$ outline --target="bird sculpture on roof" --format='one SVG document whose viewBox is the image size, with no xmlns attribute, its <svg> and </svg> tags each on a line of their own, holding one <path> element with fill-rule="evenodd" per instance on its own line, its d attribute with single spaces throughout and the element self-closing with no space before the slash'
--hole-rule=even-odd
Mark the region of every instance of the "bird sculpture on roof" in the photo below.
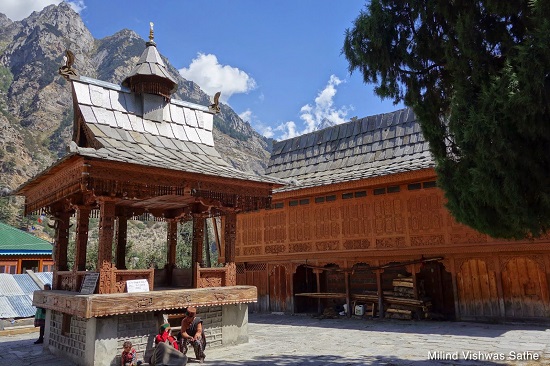
<svg viewBox="0 0 550 366">
<path fill-rule="evenodd" d="M 71 51 L 67 49 L 65 52 L 65 56 L 63 57 L 64 63 L 64 65 L 59 68 L 59 74 L 63 76 L 65 79 L 69 79 L 69 76 L 75 76 L 77 75 L 75 71 L 72 67 L 73 64 L 75 59 L 74 55 Z"/>
<path fill-rule="evenodd" d="M 220 113 L 219 98 L 221 94 L 221 92 L 217 92 L 214 96 L 214 103 L 209 106 L 209 110 L 216 114 L 219 113 Z"/>
</svg>

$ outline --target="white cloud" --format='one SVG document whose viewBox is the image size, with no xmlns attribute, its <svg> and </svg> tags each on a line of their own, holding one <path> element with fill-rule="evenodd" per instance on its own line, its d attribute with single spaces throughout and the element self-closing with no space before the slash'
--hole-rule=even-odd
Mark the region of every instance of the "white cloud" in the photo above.
<svg viewBox="0 0 550 366">
<path fill-rule="evenodd" d="M 249 109 L 239 114 L 239 116 L 242 120 L 247 122 L 251 124 L 255 130 L 265 137 L 270 138 L 274 136 L 274 132 L 272 128 L 258 120 L 256 115 Z"/>
<path fill-rule="evenodd" d="M 336 87 L 344 81 L 333 75 L 331 75 L 327 84 L 323 90 L 319 92 L 314 101 L 314 105 L 306 104 L 300 110 L 300 118 L 303 122 L 305 128 L 301 131 L 296 130 L 296 123 L 292 121 L 286 122 L 278 126 L 275 130 L 284 132 L 280 138 L 285 139 L 295 137 L 302 134 L 312 132 L 318 129 L 321 124 L 326 120 L 334 124 L 340 124 L 346 122 L 346 117 L 351 107 L 345 106 L 339 108 L 335 108 L 333 100 L 337 92 Z"/>
<path fill-rule="evenodd" d="M 63 1 L 60 0 L 0 0 L 0 13 L 4 14 L 13 21 L 19 21 L 29 16 L 34 11 L 39 11 L 52 4 L 57 5 Z M 83 0 L 76 0 L 72 1 L 66 1 L 76 12 L 80 13 L 86 7 Z"/>
<path fill-rule="evenodd" d="M 183 68 L 178 71 L 186 80 L 191 80 L 198 84 L 207 94 L 214 95 L 217 91 L 221 91 L 220 101 L 226 103 L 232 94 L 241 93 L 246 93 L 256 88 L 256 84 L 255 80 L 242 70 L 228 65 L 221 65 L 215 55 L 211 54 L 205 54 L 199 53 L 197 57 L 193 59 L 188 68 Z"/>
</svg>

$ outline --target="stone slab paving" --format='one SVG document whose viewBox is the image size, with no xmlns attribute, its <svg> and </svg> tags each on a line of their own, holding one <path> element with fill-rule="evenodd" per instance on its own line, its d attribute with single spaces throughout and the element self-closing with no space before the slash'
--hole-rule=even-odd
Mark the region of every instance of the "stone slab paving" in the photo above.
<svg viewBox="0 0 550 366">
<path fill-rule="evenodd" d="M 207 348 L 205 365 L 228 366 L 258 366 L 281 365 L 321 366 L 330 365 L 344 366 L 369 365 L 408 366 L 445 365 L 476 366 L 517 365 L 531 366 L 550 365 L 550 330 L 548 326 L 489 324 L 457 322 L 406 321 L 391 320 L 339 319 L 316 319 L 306 316 L 259 314 L 249 314 L 249 343 L 231 347 Z M 0 365 L 72 366 L 73 364 L 51 355 L 40 346 L 33 344 L 37 333 L 0 337 Z M 194 360 L 190 360 L 189 365 L 199 365 Z M 487 359 L 496 355 L 497 361 Z M 528 357 L 519 361 L 518 356 Z"/>
</svg>

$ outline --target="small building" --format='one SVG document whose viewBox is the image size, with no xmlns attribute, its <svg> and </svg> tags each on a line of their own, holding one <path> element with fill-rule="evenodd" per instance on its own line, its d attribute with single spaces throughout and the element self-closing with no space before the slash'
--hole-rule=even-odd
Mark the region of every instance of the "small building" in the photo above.
<svg viewBox="0 0 550 366">
<path fill-rule="evenodd" d="M 360 119 L 275 143 L 267 172 L 269 176 L 293 180 L 296 184 L 274 190 L 271 208 L 237 215 L 237 284 L 257 286 L 259 301 L 250 308 L 255 311 L 315 312 L 329 306 L 346 304 L 351 311 L 357 306 L 359 314 L 367 308 L 369 315 L 397 318 L 428 318 L 487 321 L 548 321 L 550 314 L 550 234 L 531 240 L 514 241 L 491 238 L 456 222 L 446 209 L 444 193 L 436 184 L 435 164 L 414 113 L 407 109 Z"/>
<path fill-rule="evenodd" d="M 218 105 L 207 106 L 176 100 L 171 97 L 177 86 L 157 50 L 151 29 L 149 40 L 135 67 L 119 86 L 75 74 L 70 59 L 60 70 L 72 89 L 74 114 L 73 137 L 68 154 L 17 189 L 16 194 L 25 196 L 25 211 L 48 215 L 56 224 L 52 291 L 35 291 L 33 304 L 47 309 L 45 345 L 51 352 L 68 358 L 79 365 L 119 365 L 123 342 L 130 339 L 141 355 L 151 349 L 154 336 L 169 314 L 182 314 L 186 307 L 194 306 L 205 320 L 207 340 L 210 346 L 247 342 L 248 303 L 256 301 L 256 288 L 252 286 L 236 286 L 235 243 L 237 212 L 257 210 L 270 205 L 272 190 L 285 184 L 279 179 L 237 170 L 223 160 L 215 148 L 212 134 L 214 114 L 219 111 Z M 167 228 L 167 266 L 162 269 L 126 270 L 127 220 L 144 215 L 164 222 Z M 205 220 L 212 217 L 220 218 L 222 225 L 220 232 L 223 267 L 207 268 L 203 267 L 203 248 Z M 185 221 L 193 221 L 192 270 L 176 269 L 176 249 L 178 226 Z M 85 270 L 90 215 L 97 215 L 99 222 L 99 243 L 97 264 L 94 272 Z M 76 224 L 74 267 L 68 268 L 69 221 L 74 215 Z M 128 292 L 130 281 L 145 282 L 150 291 Z"/>
<path fill-rule="evenodd" d="M 0 273 L 15 274 L 24 274 L 27 270 L 31 270 L 35 272 L 49 272 L 53 270 L 52 243 L 51 243 L 34 235 L 1 222 L 0 223 Z"/>
</svg>

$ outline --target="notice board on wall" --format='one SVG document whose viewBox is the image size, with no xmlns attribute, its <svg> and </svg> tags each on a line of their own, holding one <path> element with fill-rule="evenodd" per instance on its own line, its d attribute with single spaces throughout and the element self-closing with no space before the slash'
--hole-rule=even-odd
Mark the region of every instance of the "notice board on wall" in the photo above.
<svg viewBox="0 0 550 366">
<path fill-rule="evenodd" d="M 126 281 L 127 291 L 128 293 L 139 292 L 148 292 L 149 290 L 149 285 L 147 280 L 145 279 L 138 279 L 136 280 L 128 280 Z"/>
<path fill-rule="evenodd" d="M 99 273 L 90 273 L 85 275 L 84 279 L 81 285 L 80 293 L 83 294 L 93 294 L 95 291 L 99 277 Z"/>
</svg>

